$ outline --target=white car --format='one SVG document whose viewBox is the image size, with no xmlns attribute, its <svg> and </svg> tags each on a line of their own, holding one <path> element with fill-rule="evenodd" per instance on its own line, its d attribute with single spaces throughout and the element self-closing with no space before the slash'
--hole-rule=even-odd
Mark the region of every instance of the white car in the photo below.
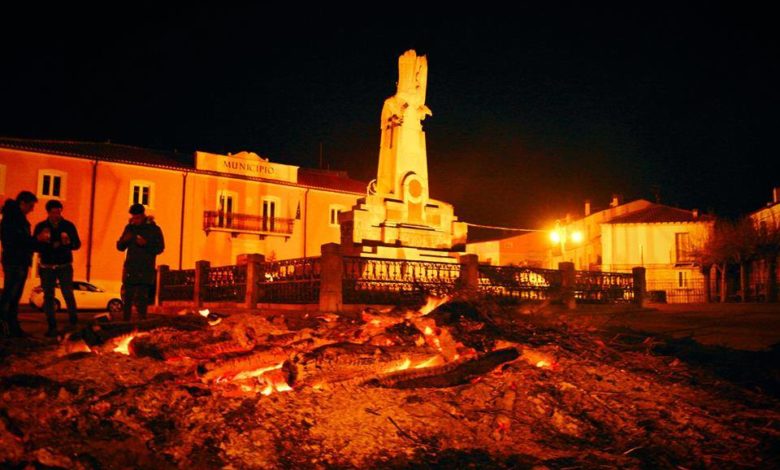
<svg viewBox="0 0 780 470">
<path fill-rule="evenodd" d="M 74 296 L 78 310 L 107 310 L 112 313 L 118 313 L 122 311 L 123 303 L 119 292 L 108 292 L 90 283 L 82 281 L 73 281 Z M 30 305 L 43 311 L 44 296 L 43 289 L 40 285 L 32 289 L 30 296 Z M 55 312 L 67 307 L 58 284 L 55 290 Z"/>
</svg>

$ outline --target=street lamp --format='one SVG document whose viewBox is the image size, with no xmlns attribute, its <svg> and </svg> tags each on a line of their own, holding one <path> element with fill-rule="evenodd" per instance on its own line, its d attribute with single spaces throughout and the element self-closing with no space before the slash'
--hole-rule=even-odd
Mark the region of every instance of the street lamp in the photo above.
<svg viewBox="0 0 780 470">
<path fill-rule="evenodd" d="M 570 228 L 566 225 L 561 225 L 560 220 L 556 220 L 555 228 L 550 233 L 550 239 L 554 245 L 560 245 L 561 257 L 565 257 L 567 237 L 571 243 L 580 244 L 583 240 L 583 236 L 580 230 Z"/>
</svg>

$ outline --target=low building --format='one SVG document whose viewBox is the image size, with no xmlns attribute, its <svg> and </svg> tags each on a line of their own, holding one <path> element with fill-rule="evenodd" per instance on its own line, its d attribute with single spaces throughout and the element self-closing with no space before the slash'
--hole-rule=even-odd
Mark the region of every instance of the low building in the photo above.
<svg viewBox="0 0 780 470">
<path fill-rule="evenodd" d="M 586 203 L 584 216 L 578 219 L 569 217 L 560 220 L 547 230 L 501 239 L 467 244 L 467 251 L 478 255 L 481 261 L 496 265 L 509 264 L 557 269 L 559 262 L 572 262 L 576 270 L 614 272 L 630 272 L 633 267 L 646 267 L 647 288 L 655 299 L 670 302 L 706 302 L 706 280 L 694 255 L 697 248 L 702 246 L 714 225 L 713 217 L 699 214 L 697 210 L 684 210 L 640 199 L 623 204 L 614 196 L 608 208 L 591 214 L 590 203 Z"/>
<path fill-rule="evenodd" d="M 192 268 L 198 259 L 209 260 L 213 266 L 235 264 L 240 254 L 259 253 L 271 259 L 285 259 L 319 255 L 321 244 L 340 242 L 339 213 L 352 207 L 366 192 L 366 183 L 351 179 L 343 172 L 308 169 L 272 162 L 249 151 L 227 156 L 200 151 L 190 155 L 152 150 L 118 144 L 0 138 L 0 198 L 12 198 L 22 190 L 34 191 L 40 202 L 28 218 L 33 225 L 45 218 L 45 201 L 58 198 L 65 205 L 64 216 L 76 224 L 83 242 L 82 248 L 74 253 L 75 276 L 114 289 L 119 287 L 124 253 L 117 251 L 115 244 L 128 220 L 128 207 L 134 203 L 142 203 L 164 231 L 166 248 L 157 262 L 178 269 Z"/>
</svg>

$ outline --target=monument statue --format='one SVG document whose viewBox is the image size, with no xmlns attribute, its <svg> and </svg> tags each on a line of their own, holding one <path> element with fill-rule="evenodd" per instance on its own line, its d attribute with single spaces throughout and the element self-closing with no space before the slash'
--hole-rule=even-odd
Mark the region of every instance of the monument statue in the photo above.
<svg viewBox="0 0 780 470">
<path fill-rule="evenodd" d="M 385 100 L 381 115 L 381 129 L 380 150 L 377 183 L 377 192 L 400 195 L 400 187 L 403 177 L 411 172 L 427 182 L 428 176 L 425 138 L 421 123 L 425 117 L 433 114 L 425 104 L 427 81 L 427 57 L 417 56 L 415 51 L 409 50 L 399 57 L 399 77 L 396 94 Z"/>
<path fill-rule="evenodd" d="M 414 50 L 409 50 L 399 57 L 398 64 L 399 74 L 396 94 L 386 99 L 382 107 L 379 161 L 376 180 L 369 186 L 366 197 L 359 200 L 352 210 L 340 214 L 339 221 L 342 227 L 342 249 L 348 254 L 370 257 L 453 260 L 452 251 L 465 244 L 466 224 L 457 221 L 452 205 L 429 198 L 426 143 L 421 121 L 433 114 L 425 104 L 428 66 L 426 56 L 418 56 Z"/>
</svg>

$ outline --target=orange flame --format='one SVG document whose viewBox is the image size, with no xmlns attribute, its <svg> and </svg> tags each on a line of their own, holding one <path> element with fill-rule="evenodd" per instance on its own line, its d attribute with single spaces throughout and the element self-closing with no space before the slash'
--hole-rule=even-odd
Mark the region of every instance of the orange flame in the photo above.
<svg viewBox="0 0 780 470">
<path fill-rule="evenodd" d="M 129 346 L 132 341 L 138 336 L 144 335 L 134 332 L 133 333 L 121 336 L 117 341 L 116 346 L 112 351 L 126 355 L 130 355 Z"/>
<path fill-rule="evenodd" d="M 257 379 L 251 383 L 244 383 L 238 384 L 241 390 L 248 393 L 253 392 L 258 392 L 267 396 L 274 392 L 283 392 L 293 390 L 286 381 L 285 375 L 281 370 L 283 366 L 283 362 L 278 364 L 251 370 L 243 371 L 229 377 L 223 376 L 218 377 L 214 382 L 220 384 L 230 382 L 239 382 L 251 379 Z"/>
<path fill-rule="evenodd" d="M 418 362 L 414 364 L 409 358 L 405 358 L 401 361 L 395 365 L 389 367 L 384 371 L 388 373 L 405 370 L 410 368 L 414 368 L 416 369 L 430 367 L 440 365 L 444 363 L 444 358 L 440 355 L 436 355 L 426 359 Z"/>
<path fill-rule="evenodd" d="M 426 304 L 419 309 L 419 313 L 422 315 L 426 315 L 441 305 L 449 301 L 450 297 L 451 296 L 445 295 L 441 297 L 428 296 L 426 300 Z"/>
<path fill-rule="evenodd" d="M 267 396 L 274 392 L 285 392 L 294 390 L 287 384 L 282 372 L 277 369 L 281 369 L 281 363 L 279 368 L 275 368 L 275 371 L 263 375 L 262 378 L 265 382 L 265 386 L 260 393 Z"/>
</svg>

